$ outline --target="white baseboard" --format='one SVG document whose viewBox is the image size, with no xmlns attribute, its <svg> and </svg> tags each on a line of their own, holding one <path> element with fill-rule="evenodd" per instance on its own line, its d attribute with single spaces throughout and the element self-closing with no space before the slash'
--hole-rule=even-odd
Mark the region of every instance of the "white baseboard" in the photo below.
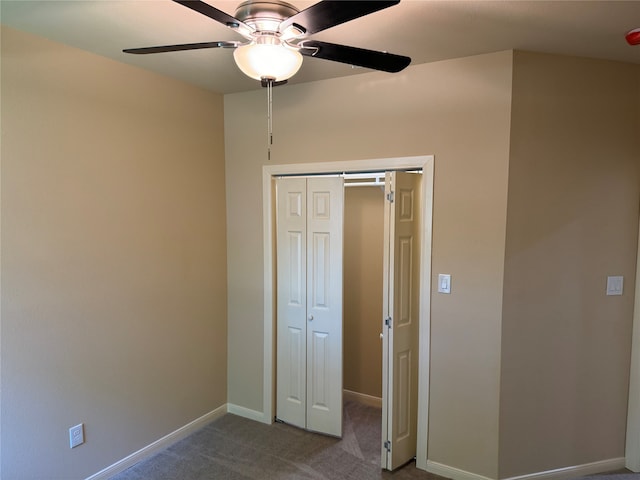
<svg viewBox="0 0 640 480">
<path fill-rule="evenodd" d="M 493 480 L 488 477 L 466 471 L 428 460 L 427 461 L 427 471 L 453 480 Z"/>
<path fill-rule="evenodd" d="M 363 404 L 380 408 L 382 407 L 382 398 L 377 397 L 369 395 L 348 390 L 344 389 L 343 392 L 343 399 L 355 401 Z"/>
<path fill-rule="evenodd" d="M 227 412 L 245 418 L 263 423 L 269 424 L 273 423 L 272 419 L 266 418 L 263 412 L 258 411 L 237 405 L 233 404 L 227 404 Z"/>
<path fill-rule="evenodd" d="M 225 404 L 200 417 L 159 439 L 147 446 L 122 459 L 108 467 L 86 478 L 86 480 L 106 480 L 145 459 L 179 441 L 211 422 L 223 416 L 227 411 L 227 404 Z"/>
<path fill-rule="evenodd" d="M 562 468 L 536 473 L 510 477 L 503 480 L 564 480 L 583 476 L 608 472 L 625 468 L 625 458 L 617 458 L 594 462 L 586 464 Z"/>
<path fill-rule="evenodd" d="M 567 467 L 546 471 L 505 478 L 501 480 L 566 480 L 584 476 L 613 471 L 625 468 L 625 458 L 615 458 L 581 465 Z M 454 480 L 491 480 L 490 478 L 428 460 L 426 471 Z"/>
</svg>

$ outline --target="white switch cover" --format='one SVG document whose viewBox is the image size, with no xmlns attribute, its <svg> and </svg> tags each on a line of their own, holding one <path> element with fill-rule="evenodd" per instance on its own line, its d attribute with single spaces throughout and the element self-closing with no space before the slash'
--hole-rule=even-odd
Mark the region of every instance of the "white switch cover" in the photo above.
<svg viewBox="0 0 640 480">
<path fill-rule="evenodd" d="M 69 434 L 70 448 L 73 448 L 83 443 L 84 443 L 84 437 L 83 424 L 81 423 L 69 429 Z"/>
<path fill-rule="evenodd" d="M 450 294 L 451 292 L 451 275 L 449 274 L 439 274 L 438 277 L 438 291 L 439 293 L 443 293 Z"/>
<path fill-rule="evenodd" d="M 607 288 L 606 295 L 623 295 L 623 276 L 607 276 Z"/>
</svg>

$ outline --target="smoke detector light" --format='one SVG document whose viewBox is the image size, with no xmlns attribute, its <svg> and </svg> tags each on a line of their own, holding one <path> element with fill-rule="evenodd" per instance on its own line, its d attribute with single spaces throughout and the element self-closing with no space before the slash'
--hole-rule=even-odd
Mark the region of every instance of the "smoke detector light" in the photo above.
<svg viewBox="0 0 640 480">
<path fill-rule="evenodd" d="M 640 28 L 636 28 L 628 32 L 625 36 L 626 42 L 630 45 L 640 45 Z"/>
</svg>

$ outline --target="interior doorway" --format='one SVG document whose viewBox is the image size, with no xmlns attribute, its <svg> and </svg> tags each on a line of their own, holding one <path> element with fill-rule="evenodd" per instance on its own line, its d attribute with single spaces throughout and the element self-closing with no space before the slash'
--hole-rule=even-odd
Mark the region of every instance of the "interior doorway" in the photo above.
<svg viewBox="0 0 640 480">
<path fill-rule="evenodd" d="M 433 156 L 383 159 L 361 161 L 267 166 L 263 167 L 264 257 L 265 261 L 264 280 L 265 287 L 264 308 L 264 362 L 263 421 L 271 424 L 275 415 L 275 324 L 275 266 L 274 261 L 275 251 L 274 227 L 275 223 L 273 178 L 279 175 L 301 175 L 340 172 L 355 172 L 389 170 L 404 170 L 419 169 L 423 171 L 424 177 L 423 194 L 418 197 L 421 206 L 422 230 L 420 237 L 420 250 L 425 253 L 420 258 L 419 278 L 420 292 L 420 314 L 419 319 L 420 329 L 418 355 L 418 384 L 417 445 L 416 464 L 418 468 L 426 469 L 428 420 L 429 350 L 429 336 L 431 276 L 431 228 L 433 193 Z"/>
<path fill-rule="evenodd" d="M 276 179 L 276 232 L 277 271 L 276 344 L 276 419 L 297 427 L 342 438 L 343 414 L 343 371 L 351 365 L 343 360 L 343 352 L 363 344 L 361 335 L 344 338 L 344 327 L 353 322 L 343 322 L 343 307 L 349 307 L 349 295 L 363 297 L 360 308 L 381 301 L 364 320 L 380 329 L 381 346 L 373 342 L 370 355 L 359 375 L 366 376 L 375 364 L 377 349 L 382 402 L 380 446 L 381 450 L 380 464 L 383 469 L 393 470 L 409 462 L 416 454 L 419 288 L 421 222 L 420 207 L 422 172 L 389 171 L 356 174 L 340 173 L 306 176 L 281 176 Z M 375 216 L 343 219 L 349 206 L 347 191 L 380 186 L 384 187 L 382 207 Z M 357 257 L 356 270 L 371 263 L 379 263 L 379 272 L 366 272 L 344 286 L 351 292 L 343 290 L 343 277 L 353 270 L 350 256 Z M 382 248 L 363 258 L 361 254 L 371 243 L 379 244 L 381 239 Z M 350 255 L 343 255 L 344 246 L 356 241 Z M 372 235 L 375 224 L 379 224 L 377 239 Z M 360 313 L 357 308 L 350 311 L 356 316 Z"/>
</svg>

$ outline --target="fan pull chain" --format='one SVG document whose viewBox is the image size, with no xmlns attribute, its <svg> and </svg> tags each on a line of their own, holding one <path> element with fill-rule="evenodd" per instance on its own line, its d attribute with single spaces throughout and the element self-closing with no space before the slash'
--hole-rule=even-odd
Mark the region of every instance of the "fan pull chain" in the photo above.
<svg viewBox="0 0 640 480">
<path fill-rule="evenodd" d="M 269 162 L 271 159 L 271 147 L 273 144 L 272 112 L 273 94 L 273 86 L 274 78 L 263 78 L 263 81 L 266 81 L 267 97 L 267 125 L 268 129 L 267 136 L 267 155 Z"/>
</svg>

